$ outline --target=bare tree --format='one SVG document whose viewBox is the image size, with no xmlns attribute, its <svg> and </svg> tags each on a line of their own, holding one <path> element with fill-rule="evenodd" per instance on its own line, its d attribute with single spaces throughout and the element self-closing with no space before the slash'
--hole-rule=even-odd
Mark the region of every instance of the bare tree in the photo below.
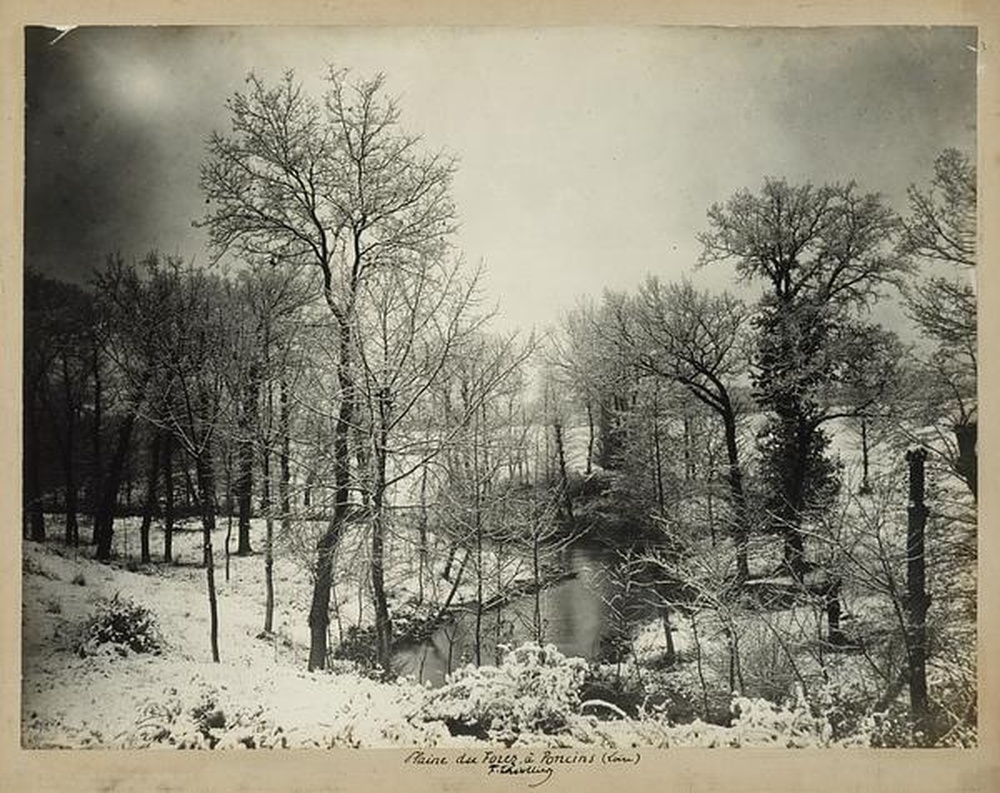
<svg viewBox="0 0 1000 793">
<path fill-rule="evenodd" d="M 608 330 L 627 359 L 642 372 L 679 384 L 717 416 L 723 428 L 727 458 L 728 482 L 735 513 L 733 532 L 737 563 L 737 582 L 743 582 L 749 575 L 747 548 L 749 522 L 739 451 L 738 426 L 740 403 L 736 395 L 736 382 L 748 369 L 749 357 L 742 342 L 749 323 L 749 314 L 741 302 L 726 294 L 715 296 L 697 292 L 688 282 L 678 285 L 662 285 L 656 278 L 650 278 L 641 287 L 635 299 L 609 295 L 615 316 L 615 325 Z"/>
<path fill-rule="evenodd" d="M 949 423 L 953 441 L 940 435 L 930 447 L 945 456 L 955 473 L 966 483 L 973 495 L 977 495 L 977 411 L 976 388 L 977 366 L 976 298 L 972 277 L 977 259 L 976 232 L 976 167 L 968 156 L 954 149 L 946 149 L 934 162 L 934 175 L 928 188 L 924 190 L 911 186 L 908 192 L 910 213 L 904 222 L 904 234 L 899 248 L 903 254 L 915 257 L 926 263 L 926 276 L 908 287 L 905 294 L 910 313 L 925 337 L 936 346 L 925 368 L 938 386 L 929 392 L 930 400 Z"/>
<path fill-rule="evenodd" d="M 333 519 L 317 545 L 317 570 L 310 614 L 311 639 L 309 669 L 323 668 L 326 664 L 332 556 L 350 510 L 352 433 L 356 397 L 355 318 L 364 283 L 371 272 L 384 268 L 404 268 L 414 260 L 441 252 L 452 229 L 454 212 L 449 192 L 454 163 L 442 154 L 421 154 L 419 138 L 400 131 L 397 102 L 383 95 L 383 76 L 352 82 L 344 71 L 330 70 L 322 104 L 309 97 L 290 72 L 274 88 L 250 74 L 246 93 L 238 93 L 228 102 L 233 128 L 232 135 L 213 134 L 200 180 L 211 207 L 202 222 L 207 227 L 217 256 L 231 250 L 249 259 L 316 268 L 321 275 L 323 295 L 335 323 L 339 339 L 337 370 L 339 408 L 333 436 L 335 494 Z"/>
</svg>

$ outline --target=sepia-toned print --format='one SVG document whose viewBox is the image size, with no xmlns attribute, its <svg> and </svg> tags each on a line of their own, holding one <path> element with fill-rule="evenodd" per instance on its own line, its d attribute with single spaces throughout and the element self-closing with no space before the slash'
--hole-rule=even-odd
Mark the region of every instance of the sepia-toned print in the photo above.
<svg viewBox="0 0 1000 793">
<path fill-rule="evenodd" d="M 559 765 L 634 765 L 642 752 L 672 747 L 968 748 L 977 746 L 977 29 L 969 27 L 34 27 L 25 28 L 21 737 L 22 748 L 402 748 L 411 767 L 448 762 L 434 748 L 457 748 L 491 772 L 543 783 Z"/>
</svg>

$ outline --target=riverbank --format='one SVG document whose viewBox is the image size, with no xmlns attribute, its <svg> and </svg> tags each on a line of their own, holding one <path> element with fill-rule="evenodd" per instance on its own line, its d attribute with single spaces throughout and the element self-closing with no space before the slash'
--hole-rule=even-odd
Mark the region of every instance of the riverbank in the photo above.
<svg viewBox="0 0 1000 793">
<path fill-rule="evenodd" d="M 515 745 L 590 746 L 746 745 L 740 731 L 696 722 L 678 727 L 658 718 L 601 720 L 580 698 L 575 686 L 580 665 L 554 651 L 522 650 L 500 669 L 467 670 L 450 689 L 428 689 L 406 680 L 386 684 L 367 678 L 348 665 L 338 665 L 328 673 L 307 673 L 304 666 L 304 647 L 287 637 L 260 639 L 254 600 L 237 591 L 234 582 L 248 580 L 246 568 L 260 559 L 232 558 L 229 587 L 220 586 L 221 663 L 210 662 L 201 570 L 186 566 L 129 568 L 97 563 L 71 548 L 26 542 L 23 551 L 23 613 L 22 744 L 27 748 L 132 748 L 150 746 L 201 748 L 444 746 L 490 745 L 505 741 Z M 136 653 L 112 644 L 81 655 L 77 643 L 80 629 L 104 601 L 114 597 L 150 610 L 163 640 L 158 653 Z M 477 700 L 497 708 L 534 702 L 542 711 L 513 710 L 478 714 L 488 718 L 478 735 L 456 731 L 453 716 Z M 547 695 L 538 700 L 538 663 L 543 656 L 550 683 Z M 515 731 L 502 734 L 489 728 L 497 716 Z M 809 727 L 809 741 L 820 742 L 823 733 Z M 479 696 L 500 691 L 518 696 Z M 787 730 L 782 740 L 800 740 Z"/>
</svg>

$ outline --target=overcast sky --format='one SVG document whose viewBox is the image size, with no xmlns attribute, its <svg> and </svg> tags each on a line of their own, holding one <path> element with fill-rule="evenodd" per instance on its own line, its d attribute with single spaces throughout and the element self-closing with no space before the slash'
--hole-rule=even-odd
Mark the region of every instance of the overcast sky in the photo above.
<svg viewBox="0 0 1000 793">
<path fill-rule="evenodd" d="M 389 91 L 400 96 L 404 127 L 460 159 L 453 190 L 462 223 L 457 242 L 469 262 L 486 261 L 486 296 L 500 305 L 503 327 L 547 326 L 581 295 L 634 287 L 648 272 L 669 279 L 687 275 L 715 290 L 729 287 L 733 268 L 719 265 L 694 272 L 708 206 L 744 187 L 758 188 L 766 175 L 823 182 L 853 179 L 904 209 L 907 184 L 928 180 L 935 156 L 946 146 L 975 151 L 975 31 L 968 28 L 723 29 L 719 28 L 77 28 L 52 45 L 56 30 L 27 29 L 27 95 L 26 264 L 48 274 L 82 282 L 110 250 L 136 257 L 151 248 L 208 261 L 204 233 L 190 226 L 205 206 L 196 181 L 206 138 L 213 129 L 226 130 L 225 98 L 242 88 L 248 69 L 270 78 L 291 67 L 318 92 L 328 63 L 364 74 L 385 71 Z"/>
</svg>

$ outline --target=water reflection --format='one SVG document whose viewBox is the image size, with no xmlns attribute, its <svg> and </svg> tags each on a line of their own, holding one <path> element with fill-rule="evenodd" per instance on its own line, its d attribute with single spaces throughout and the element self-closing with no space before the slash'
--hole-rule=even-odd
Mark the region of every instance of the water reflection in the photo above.
<svg viewBox="0 0 1000 793">
<path fill-rule="evenodd" d="M 608 598 L 613 584 L 605 572 L 612 559 L 609 551 L 574 545 L 561 551 L 561 567 L 577 575 L 541 591 L 540 598 L 544 642 L 553 644 L 567 656 L 597 657 L 608 622 Z M 441 685 L 449 672 L 475 659 L 475 612 L 460 613 L 451 624 L 441 626 L 428 641 L 396 652 L 394 668 L 398 674 L 415 676 L 420 682 L 429 681 L 433 686 Z M 483 663 L 497 663 L 499 659 L 498 644 L 516 645 L 535 639 L 533 626 L 535 594 L 520 596 L 502 608 L 483 613 L 481 630 L 483 650 Z"/>
</svg>

